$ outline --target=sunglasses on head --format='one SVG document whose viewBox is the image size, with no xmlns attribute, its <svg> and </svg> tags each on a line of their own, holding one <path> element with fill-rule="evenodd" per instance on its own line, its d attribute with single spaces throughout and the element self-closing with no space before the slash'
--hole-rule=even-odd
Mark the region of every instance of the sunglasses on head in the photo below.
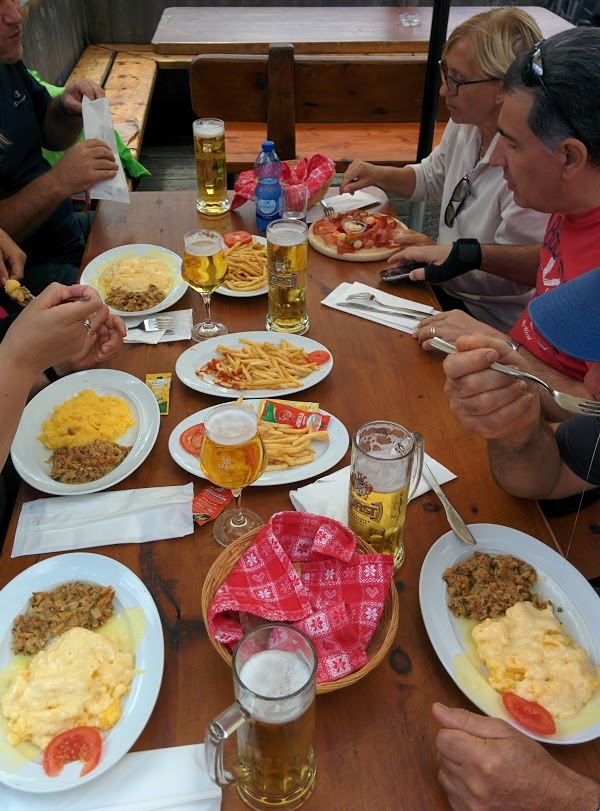
<svg viewBox="0 0 600 811">
<path fill-rule="evenodd" d="M 465 175 L 460 179 L 452 193 L 444 214 L 444 222 L 448 228 L 453 227 L 456 219 L 471 191 L 469 175 Z M 458 204 L 455 209 L 454 203 Z"/>
</svg>

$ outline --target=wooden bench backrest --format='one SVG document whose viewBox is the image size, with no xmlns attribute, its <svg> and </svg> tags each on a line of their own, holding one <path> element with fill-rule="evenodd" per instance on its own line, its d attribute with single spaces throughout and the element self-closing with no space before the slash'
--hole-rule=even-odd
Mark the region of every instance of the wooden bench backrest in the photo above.
<svg viewBox="0 0 600 811">
<path fill-rule="evenodd" d="M 218 117 L 227 122 L 267 122 L 268 137 L 276 143 L 278 153 L 282 159 L 295 158 L 295 124 L 355 123 L 359 125 L 413 122 L 420 120 L 426 63 L 426 55 L 401 54 L 394 56 L 361 55 L 341 56 L 307 55 L 294 56 L 293 46 L 289 44 L 272 44 L 268 55 L 222 55 L 202 54 L 195 57 L 190 66 L 190 88 L 193 111 L 200 117 Z M 445 110 L 440 110 L 440 119 L 444 120 Z"/>
</svg>

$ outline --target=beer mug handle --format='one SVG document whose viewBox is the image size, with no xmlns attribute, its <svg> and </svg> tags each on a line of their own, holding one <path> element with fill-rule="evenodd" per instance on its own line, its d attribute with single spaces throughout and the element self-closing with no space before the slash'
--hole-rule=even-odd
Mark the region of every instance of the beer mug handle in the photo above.
<svg viewBox="0 0 600 811">
<path fill-rule="evenodd" d="M 221 786 L 233 785 L 244 781 L 249 776 L 243 765 L 239 762 L 226 769 L 223 763 L 223 747 L 224 741 L 246 722 L 247 718 L 239 704 L 235 703 L 209 723 L 205 737 L 205 758 L 206 768 L 211 780 Z"/>
<path fill-rule="evenodd" d="M 411 480 L 408 499 L 412 498 L 419 484 L 421 479 L 424 456 L 424 436 L 417 432 L 413 432 L 414 437 L 413 460 L 411 470 Z"/>
</svg>

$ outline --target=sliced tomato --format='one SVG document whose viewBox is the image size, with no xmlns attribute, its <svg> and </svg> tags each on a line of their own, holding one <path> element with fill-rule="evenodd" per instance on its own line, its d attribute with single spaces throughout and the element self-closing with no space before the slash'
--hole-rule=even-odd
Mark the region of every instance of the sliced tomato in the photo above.
<svg viewBox="0 0 600 811">
<path fill-rule="evenodd" d="M 185 451 L 198 458 L 200 454 L 205 434 L 205 425 L 202 423 L 191 426 L 184 430 L 180 436 L 180 443 Z"/>
<path fill-rule="evenodd" d="M 323 220 L 316 221 L 313 226 L 313 233 L 317 236 L 321 236 L 328 233 L 338 230 L 338 226 L 335 221 L 331 221 L 327 219 L 321 219 Z"/>
<path fill-rule="evenodd" d="M 43 767 L 46 774 L 50 777 L 55 777 L 60 774 L 65 764 L 78 760 L 84 763 L 80 776 L 86 775 L 98 764 L 102 749 L 102 739 L 97 729 L 86 726 L 81 726 L 59 733 L 49 742 L 44 751 L 43 758 Z"/>
<path fill-rule="evenodd" d="M 320 365 L 327 363 L 331 359 L 330 353 L 324 350 L 315 350 L 307 354 L 307 358 L 308 363 L 312 363 Z"/>
<path fill-rule="evenodd" d="M 556 724 L 551 714 L 543 707 L 537 703 L 525 699 L 511 692 L 507 692 L 502 695 L 503 704 L 513 719 L 526 729 L 535 734 L 546 735 L 552 735 L 556 733 Z"/>
<path fill-rule="evenodd" d="M 230 248 L 237 244 L 243 245 L 251 243 L 253 239 L 252 235 L 248 232 L 244 231 L 227 232 L 223 237 L 223 241 L 228 248 Z"/>
</svg>

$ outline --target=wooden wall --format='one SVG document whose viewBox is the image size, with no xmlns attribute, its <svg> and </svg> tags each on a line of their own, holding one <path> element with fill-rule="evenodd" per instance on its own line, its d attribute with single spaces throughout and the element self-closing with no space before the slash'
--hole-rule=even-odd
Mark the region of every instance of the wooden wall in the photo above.
<svg viewBox="0 0 600 811">
<path fill-rule="evenodd" d="M 83 0 L 29 0 L 21 9 L 24 16 L 24 61 L 28 68 L 36 69 L 46 81 L 55 84 L 62 84 L 81 54 L 84 47 L 88 44 L 87 25 Z"/>
</svg>

